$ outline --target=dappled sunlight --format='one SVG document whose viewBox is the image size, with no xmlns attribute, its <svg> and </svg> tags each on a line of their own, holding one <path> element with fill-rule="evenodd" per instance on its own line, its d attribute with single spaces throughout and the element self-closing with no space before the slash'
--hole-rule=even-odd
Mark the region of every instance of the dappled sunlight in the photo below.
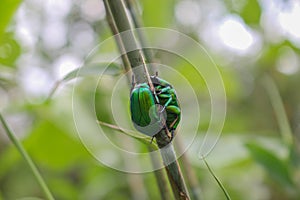
<svg viewBox="0 0 300 200">
<path fill-rule="evenodd" d="M 200 22 L 201 18 L 201 11 L 200 6 L 198 2 L 193 0 L 182 0 L 184 1 L 179 1 L 175 8 L 175 16 L 176 18 L 181 24 L 186 25 L 194 26 L 198 24 Z"/>
<path fill-rule="evenodd" d="M 229 60 L 233 59 L 232 56 L 253 56 L 257 55 L 260 51 L 262 46 L 261 41 L 260 35 L 247 26 L 239 16 L 235 15 L 228 15 L 220 19 L 213 21 L 213 23 L 209 25 L 205 31 L 199 33 L 208 47 L 222 55 L 229 55 L 232 57 L 228 57 L 228 61 Z"/>
<path fill-rule="evenodd" d="M 218 35 L 224 44 L 229 47 L 235 50 L 244 52 L 246 51 L 253 45 L 254 39 L 245 25 L 240 19 L 234 16 L 226 18 L 221 22 L 221 23 L 218 28 Z"/>
<path fill-rule="evenodd" d="M 294 74 L 298 72 L 300 67 L 300 60 L 299 56 L 290 48 L 286 47 L 281 49 L 280 48 L 281 54 L 277 61 L 276 66 L 279 72 L 289 75 Z"/>
<path fill-rule="evenodd" d="M 77 50 L 78 54 L 83 56 L 87 54 L 87 52 L 91 51 L 94 47 L 96 39 L 96 35 L 91 25 L 83 21 L 81 21 L 74 24 L 74 25 L 70 27 L 70 31 L 69 36 L 70 36 L 69 40 L 72 46 L 72 48 Z"/>
<path fill-rule="evenodd" d="M 56 22 L 49 21 L 45 23 L 45 26 L 42 33 L 42 39 L 45 46 L 50 49 L 53 50 L 61 48 L 66 44 L 67 40 L 67 29 L 66 24 L 60 21 L 54 21 Z"/>
<path fill-rule="evenodd" d="M 64 1 L 56 0 L 44 0 L 43 3 L 43 7 L 46 13 L 50 20 L 56 19 L 56 20 L 65 18 L 69 13 L 73 5 L 73 4 L 72 0 L 62 0 Z"/>
<path fill-rule="evenodd" d="M 42 95 L 46 96 L 50 91 L 51 87 L 51 84 L 53 81 L 45 70 L 39 67 L 30 66 L 30 67 L 23 66 L 19 77 L 22 84 L 21 84 L 27 94 L 29 94 L 29 99 L 30 97 L 31 96 L 36 97 Z"/>
<path fill-rule="evenodd" d="M 85 17 L 88 21 L 93 22 L 94 22 L 98 20 L 103 20 L 105 17 L 105 11 L 104 6 L 102 1 L 96 0 L 88 0 L 90 1 L 85 1 L 80 5 L 82 5 L 81 8 L 84 19 Z"/>
<path fill-rule="evenodd" d="M 65 54 L 58 58 L 53 65 L 57 79 L 58 80 L 62 79 L 64 77 L 70 72 L 77 68 L 81 67 L 82 63 L 82 62 L 79 58 L 74 55 L 70 54 Z"/>
<path fill-rule="evenodd" d="M 300 45 L 300 27 L 299 23 L 300 15 L 300 3 L 298 2 L 294 3 L 293 2 L 292 5 L 279 13 L 278 16 L 279 23 L 287 36 L 296 42 Z"/>
<path fill-rule="evenodd" d="M 263 10 L 261 23 L 266 32 L 268 37 L 265 39 L 270 39 L 274 42 L 279 42 L 286 38 L 291 41 L 295 43 L 299 48 L 300 44 L 300 28 L 299 24 L 300 14 L 300 1 L 287 1 L 286 4 L 283 2 L 278 2 L 274 0 L 261 0 L 262 4 Z"/>
</svg>

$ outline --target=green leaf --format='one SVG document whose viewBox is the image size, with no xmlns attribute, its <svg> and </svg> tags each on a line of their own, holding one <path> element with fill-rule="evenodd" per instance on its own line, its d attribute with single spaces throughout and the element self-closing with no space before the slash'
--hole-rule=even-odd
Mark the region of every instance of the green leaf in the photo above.
<svg viewBox="0 0 300 200">
<path fill-rule="evenodd" d="M 1 151 L 0 158 L 0 164 L 1 162 L 0 169 L 0 177 L 2 177 L 18 162 L 21 158 L 18 152 L 14 146 L 11 146 Z M 1 197 L 0 199 L 1 200 Z"/>
<path fill-rule="evenodd" d="M 257 163 L 261 165 L 273 180 L 274 180 L 282 186 L 286 188 L 288 188 L 292 186 L 294 186 L 291 176 L 290 172 L 286 163 L 275 155 L 274 153 L 267 149 L 266 148 L 254 143 L 247 143 L 246 146 L 254 159 Z"/>
<path fill-rule="evenodd" d="M 51 122 L 47 121 L 43 121 L 38 123 L 28 137 L 24 142 L 25 147 L 27 147 L 28 151 L 35 160 L 42 165 L 46 166 L 54 170 L 64 170 L 66 169 L 79 160 L 87 156 L 88 152 L 84 148 L 81 143 L 74 138 L 69 135 L 68 133 L 61 129 Z"/>
<path fill-rule="evenodd" d="M 80 191 L 78 190 L 78 186 L 69 178 L 53 178 L 49 180 L 49 184 L 53 191 L 55 191 L 55 195 L 57 199 L 78 199 L 79 194 L 80 196 Z M 81 171 L 79 169 L 76 173 L 76 175 L 80 176 L 81 175 Z"/>
<path fill-rule="evenodd" d="M 8 66 L 13 66 L 18 57 L 20 56 L 21 52 L 21 47 L 13 37 L 13 34 L 9 33 L 5 33 L 7 34 L 3 35 L 2 40 L 0 40 L 0 63 L 5 65 Z"/>
<path fill-rule="evenodd" d="M 293 143 L 295 144 L 291 145 L 289 151 L 290 149 L 289 155 L 290 161 L 292 165 L 296 167 L 300 167 L 300 149 L 298 144 L 297 143 Z"/>
<path fill-rule="evenodd" d="M 15 11 L 18 7 L 21 2 L 21 0 L 1 0 L 0 13 L 0 42 L 2 41 L 2 37 L 8 24 L 9 24 L 12 17 Z"/>
<path fill-rule="evenodd" d="M 174 9 L 175 1 L 173 0 L 165 1 L 161 1 L 145 0 L 140 2 L 143 4 L 143 21 L 145 25 L 145 26 L 162 27 L 166 27 L 171 25 L 174 19 Z"/>
<path fill-rule="evenodd" d="M 258 4 L 257 0 L 248 0 L 246 4 L 243 8 L 240 13 L 240 16 L 244 19 L 245 23 L 250 24 L 259 24 L 261 13 L 261 9 L 259 3 Z"/>
</svg>

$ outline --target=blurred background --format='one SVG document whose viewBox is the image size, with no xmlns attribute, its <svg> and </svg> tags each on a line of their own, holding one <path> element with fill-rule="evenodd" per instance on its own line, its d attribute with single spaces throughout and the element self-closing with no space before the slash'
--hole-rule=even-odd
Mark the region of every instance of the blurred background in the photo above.
<svg viewBox="0 0 300 200">
<path fill-rule="evenodd" d="M 144 26 L 170 28 L 186 34 L 203 45 L 218 67 L 223 79 L 227 97 L 227 114 L 222 135 L 216 147 L 207 159 L 233 199 L 252 200 L 300 199 L 300 152 L 299 148 L 300 128 L 300 110 L 298 85 L 300 85 L 300 25 L 300 2 L 291 0 L 170 0 L 166 1 L 150 0 L 139 0 L 139 10 Z M 0 7 L 0 110 L 39 168 L 56 199 L 159 199 L 159 194 L 153 173 L 138 175 L 126 174 L 102 165 L 89 153 L 78 137 L 72 116 L 72 92 L 74 80 L 60 87 L 50 102 L 44 102 L 57 81 L 73 70 L 81 66 L 93 48 L 112 34 L 106 21 L 105 9 L 102 0 L 47 0 L 43 1 L 35 0 L 2 0 Z M 25 197 L 43 197 L 41 190 L 26 164 L 0 126 L 0 199 L 21 199 Z M 210 118 L 209 95 L 203 80 L 193 78 L 193 71 L 189 63 L 167 52 L 153 51 L 157 62 L 173 67 L 182 73 L 189 82 L 197 88 L 201 111 L 201 120 L 198 127 L 199 137 L 203 137 L 208 127 Z M 98 119 L 114 124 L 109 106 L 112 90 L 120 75 L 103 77 L 105 84 L 95 90 L 92 81 L 84 80 L 78 83 L 77 97 L 83 104 L 87 95 L 94 94 L 96 102 L 94 106 Z M 202 192 L 203 199 L 226 199 L 196 152 L 190 151 L 188 156 L 194 170 Z M 110 139 L 120 146 L 126 146 L 126 141 L 141 151 L 145 151 L 145 145 L 111 130 Z M 119 54 L 115 44 L 111 43 L 104 48 L 96 50 L 93 54 L 101 61 L 107 61 Z M 178 88 L 178 95 L 183 108 L 191 109 L 195 104 L 189 104 L 189 97 L 184 88 Z M 119 94 L 118 98 L 127 112 L 128 108 L 129 87 Z M 178 45 L 176 38 L 149 38 L 149 41 L 161 41 L 174 46 Z M 172 83 L 180 84 L 175 75 L 162 72 L 162 77 Z M 118 165 L 128 165 L 125 157 L 111 158 Z M 190 139 L 193 135 L 182 133 L 181 137 L 183 141 Z M 125 113 L 126 122 L 131 129 L 129 114 Z M 98 147 L 109 155 L 110 148 Z M 189 122 L 189 115 L 182 116 Z"/>
</svg>

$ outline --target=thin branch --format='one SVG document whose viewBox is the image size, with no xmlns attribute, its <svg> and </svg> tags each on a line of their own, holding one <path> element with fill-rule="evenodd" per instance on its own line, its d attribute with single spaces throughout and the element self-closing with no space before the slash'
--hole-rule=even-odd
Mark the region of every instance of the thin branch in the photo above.
<svg viewBox="0 0 300 200">
<path fill-rule="evenodd" d="M 158 149 L 156 144 L 153 142 L 151 142 L 151 138 L 147 137 L 142 137 L 144 136 L 139 133 L 140 132 L 136 132 L 119 127 L 115 125 L 100 121 L 97 121 L 99 124 L 107 127 L 121 132 L 128 136 L 133 138 L 143 143 L 148 146 L 151 150 L 156 150 Z"/>
<path fill-rule="evenodd" d="M 54 200 L 54 198 L 45 182 L 37 168 L 28 154 L 16 137 L 14 133 L 11 131 L 3 117 L 0 112 L 0 120 L 8 136 L 11 141 L 15 146 L 24 159 L 27 164 L 32 171 L 32 172 L 42 189 L 44 193 L 48 200 Z"/>
</svg>

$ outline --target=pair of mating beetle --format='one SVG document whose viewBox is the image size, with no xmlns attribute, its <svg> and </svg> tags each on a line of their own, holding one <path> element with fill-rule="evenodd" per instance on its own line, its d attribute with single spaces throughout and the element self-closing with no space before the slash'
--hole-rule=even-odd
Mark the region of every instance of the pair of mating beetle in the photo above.
<svg viewBox="0 0 300 200">
<path fill-rule="evenodd" d="M 133 78 L 130 99 L 130 104 L 131 118 L 133 122 L 135 128 L 141 132 L 149 136 L 154 137 L 158 133 L 164 128 L 167 128 L 170 133 L 171 131 L 171 140 L 173 139 L 174 133 L 180 121 L 181 116 L 181 112 L 179 103 L 174 89 L 171 84 L 164 80 L 156 76 L 150 76 L 155 91 L 151 91 L 150 86 L 146 83 L 135 84 L 133 76 Z"/>
</svg>

